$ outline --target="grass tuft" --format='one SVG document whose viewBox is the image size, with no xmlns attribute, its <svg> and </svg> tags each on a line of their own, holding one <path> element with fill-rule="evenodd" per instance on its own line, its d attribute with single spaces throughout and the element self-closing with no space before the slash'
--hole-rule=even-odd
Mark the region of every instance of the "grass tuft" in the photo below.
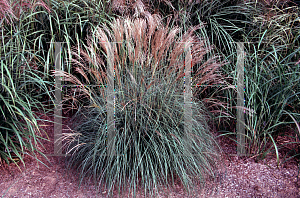
<svg viewBox="0 0 300 198">
<path fill-rule="evenodd" d="M 211 134 L 207 123 L 208 115 L 202 102 L 195 99 L 192 102 L 192 114 L 190 130 L 186 135 L 184 131 L 185 124 L 184 113 L 184 59 L 185 51 L 190 46 L 192 51 L 192 68 L 196 68 L 197 73 L 193 78 L 194 82 L 203 83 L 208 81 L 217 82 L 222 78 L 216 71 L 222 66 L 213 58 L 204 62 L 202 58 L 209 50 L 204 47 L 203 42 L 193 35 L 194 30 L 200 27 L 195 27 L 180 36 L 180 28 L 169 28 L 161 22 L 159 15 L 149 15 L 144 18 L 135 18 L 117 19 L 109 25 L 98 27 L 89 38 L 87 50 L 80 50 L 80 55 L 72 61 L 76 64 L 77 71 L 83 76 L 83 82 L 73 75 L 64 73 L 65 80 L 75 84 L 88 85 L 100 85 L 93 89 L 88 86 L 80 88 L 82 95 L 88 95 L 89 101 L 85 101 L 86 105 L 81 107 L 73 118 L 75 133 L 65 135 L 67 152 L 72 156 L 67 160 L 69 169 L 76 168 L 80 175 L 81 181 L 86 177 L 93 178 L 99 188 L 105 187 L 111 194 L 116 187 L 121 192 L 129 186 L 130 191 L 136 196 L 137 187 L 140 186 L 144 189 L 146 194 L 154 195 L 161 186 L 174 184 L 176 178 L 183 184 L 188 192 L 192 190 L 195 179 L 204 182 L 206 175 L 214 175 L 219 155 L 218 147 Z M 107 128 L 113 124 L 107 122 L 107 92 L 99 86 L 108 84 L 108 64 L 114 64 L 115 80 L 114 86 L 115 100 L 115 152 L 119 155 L 111 157 L 107 155 Z M 113 52 L 113 56 L 108 52 Z"/>
</svg>

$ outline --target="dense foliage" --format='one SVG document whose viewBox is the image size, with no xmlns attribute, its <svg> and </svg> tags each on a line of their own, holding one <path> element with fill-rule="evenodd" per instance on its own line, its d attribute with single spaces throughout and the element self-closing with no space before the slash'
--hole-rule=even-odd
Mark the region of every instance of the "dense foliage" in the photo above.
<svg viewBox="0 0 300 198">
<path fill-rule="evenodd" d="M 62 72 L 53 72 L 65 76 L 65 82 L 69 85 L 92 85 L 79 88 L 62 88 L 65 111 L 73 109 L 74 133 L 66 135 L 67 151 L 73 156 L 66 159 L 70 168 L 77 168 L 82 178 L 93 175 L 97 184 L 105 184 L 111 191 L 115 182 L 123 182 L 127 177 L 132 190 L 135 192 L 139 177 L 146 191 L 161 184 L 167 184 L 176 177 L 189 189 L 192 185 L 192 176 L 202 180 L 205 174 L 213 174 L 215 170 L 218 150 L 213 137 L 212 126 L 221 134 L 236 141 L 236 108 L 237 61 L 236 42 L 244 42 L 245 58 L 244 82 L 245 86 L 245 107 L 246 151 L 248 155 L 262 158 L 269 153 L 276 153 L 278 163 L 288 160 L 279 158 L 280 148 L 293 144 L 287 158 L 299 156 L 300 119 L 299 78 L 300 67 L 299 44 L 300 31 L 299 18 L 299 6 L 291 0 L 243 1 L 215 0 L 178 1 L 118 0 L 105 1 L 93 0 L 52 0 L 44 2 L 40 0 L 0 0 L 0 20 L 1 32 L 0 55 L 1 59 L 0 92 L 0 158 L 9 163 L 17 156 L 22 161 L 24 154 L 35 156 L 40 138 L 40 130 L 36 122 L 40 119 L 37 113 L 52 111 L 53 92 L 54 88 L 52 71 L 54 70 L 54 42 L 64 42 L 62 50 Z M 110 59 L 106 42 L 125 41 L 111 45 L 114 54 L 115 72 L 115 113 L 117 137 L 116 150 L 124 156 L 108 158 L 102 156 L 105 152 L 106 137 L 107 95 L 103 88 L 107 82 L 107 69 Z M 193 151 L 200 155 L 193 155 L 184 145 L 184 103 L 183 98 L 185 54 L 186 46 L 181 42 L 190 42 L 192 54 L 193 113 L 191 134 L 187 136 Z M 282 145 L 276 140 L 282 136 L 288 136 L 291 141 Z M 112 169 L 104 169 L 106 165 Z M 124 183 L 118 187 L 124 188 Z M 186 152 L 190 153 L 182 156 Z"/>
<path fill-rule="evenodd" d="M 90 104 L 81 108 L 74 117 L 75 129 L 76 133 L 71 136 L 67 133 L 68 151 L 72 155 L 68 160 L 69 165 L 76 167 L 81 172 L 81 176 L 92 176 L 101 186 L 104 182 L 111 193 L 116 183 L 123 191 L 129 183 L 130 189 L 134 194 L 140 178 L 144 188 L 152 193 L 153 189 L 158 189 L 160 183 L 168 185 L 170 178 L 174 184 L 174 178 L 178 177 L 187 189 L 191 189 L 192 177 L 203 180 L 205 174 L 214 175 L 216 166 L 214 161 L 219 159 L 217 146 L 212 137 L 207 122 L 207 114 L 201 101 L 193 100 L 191 109 L 192 113 L 190 130 L 185 134 L 184 127 L 186 127 L 184 94 L 184 59 L 185 51 L 190 47 L 193 55 L 192 62 L 192 67 L 196 67 L 197 72 L 193 77 L 194 81 L 200 83 L 220 83 L 222 79 L 221 75 L 217 72 L 220 66 L 213 57 L 201 65 L 203 57 L 207 52 L 202 41 L 192 35 L 192 29 L 179 37 L 180 28 L 170 29 L 162 24 L 159 17 L 148 15 L 146 19 L 141 18 L 121 20 L 117 19 L 108 27 L 97 28 L 89 40 L 88 52 L 81 49 L 78 60 L 87 60 L 85 65 L 75 59 L 76 69 L 85 78 L 85 85 L 101 85 L 108 84 L 108 69 L 105 63 L 115 64 L 115 81 L 114 92 L 116 93 L 114 102 L 115 126 L 116 133 L 114 146 L 117 156 L 109 156 L 107 149 L 109 147 L 107 127 L 114 123 L 107 123 L 108 111 L 106 106 L 108 95 L 101 89 L 92 89 L 84 88 L 80 90 L 84 94 L 88 94 L 90 98 Z M 76 84 L 80 81 L 73 75 L 65 74 L 65 80 Z"/>
</svg>

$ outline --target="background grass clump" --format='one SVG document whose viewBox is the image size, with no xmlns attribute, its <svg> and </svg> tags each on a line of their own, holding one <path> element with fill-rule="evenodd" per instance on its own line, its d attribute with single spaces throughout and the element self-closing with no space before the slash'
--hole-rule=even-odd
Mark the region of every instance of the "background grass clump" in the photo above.
<svg viewBox="0 0 300 198">
<path fill-rule="evenodd" d="M 51 94 L 49 88 L 54 84 L 42 78 L 48 75 L 38 70 L 43 66 L 43 58 L 39 56 L 32 48 L 33 42 L 30 38 L 34 32 L 30 32 L 28 25 L 23 23 L 29 18 L 26 14 L 18 11 L 22 8 L 28 12 L 30 12 L 36 7 L 28 2 L 21 5 L 16 2 L 12 5 L 7 1 L 2 1 L 1 20 L 0 67 L 0 160 L 8 163 L 14 163 L 18 165 L 17 162 L 20 161 L 25 165 L 23 159 L 24 155 L 28 155 L 38 160 L 36 156 L 37 152 L 43 155 L 37 148 L 42 143 L 40 142 L 42 133 L 38 125 L 39 117 L 37 113 L 45 113 L 44 105 L 47 101 L 42 101 L 43 97 L 46 96 L 51 99 Z"/>
<path fill-rule="evenodd" d="M 234 87 L 237 83 L 237 64 L 236 42 L 244 42 L 245 58 L 244 64 L 245 68 L 245 120 L 244 125 L 246 129 L 246 154 L 250 156 L 256 155 L 260 160 L 270 153 L 275 153 L 279 164 L 279 153 L 280 149 L 293 144 L 290 159 L 299 155 L 299 121 L 299 61 L 299 19 L 299 6 L 292 1 L 284 1 L 277 0 L 273 1 L 213 1 L 195 1 L 191 2 L 183 1 L 170 1 L 159 8 L 163 14 L 176 16 L 174 23 L 186 28 L 192 25 L 203 24 L 204 28 L 195 31 L 197 36 L 204 38 L 207 46 L 212 45 L 216 48 L 209 53 L 216 55 L 221 55 L 227 62 L 221 69 L 225 73 L 224 84 L 219 87 L 211 87 L 201 90 L 201 94 L 194 96 L 202 100 L 208 101 L 208 107 L 213 116 L 214 123 L 218 131 L 235 141 L 237 132 L 235 131 L 236 123 L 236 89 L 229 89 L 225 86 Z M 284 136 L 291 138 L 291 142 L 280 145 L 277 140 Z M 285 158 L 280 162 L 286 162 Z"/>
<path fill-rule="evenodd" d="M 192 106 L 191 130 L 185 135 L 184 102 L 184 59 L 185 52 L 190 46 L 193 55 L 192 67 L 197 71 L 193 77 L 193 82 L 203 83 L 208 82 L 216 83 L 223 80 L 219 72 L 220 65 L 214 57 L 206 61 L 202 57 L 210 50 L 205 48 L 203 42 L 193 35 L 193 29 L 182 35 L 179 27 L 170 28 L 161 22 L 159 15 L 149 15 L 145 17 L 140 17 L 133 19 L 116 19 L 113 23 L 98 27 L 92 34 L 88 42 L 87 51 L 82 50 L 73 52 L 78 55 L 73 61 L 77 65 L 76 70 L 84 77 L 84 82 L 79 80 L 76 76 L 64 73 L 65 80 L 75 84 L 87 85 L 81 88 L 82 94 L 89 96 L 89 104 L 81 107 L 73 118 L 73 129 L 77 132 L 72 134 L 65 134 L 67 149 L 68 153 L 72 154 L 68 161 L 69 168 L 76 167 L 82 179 L 86 176 L 91 176 L 99 187 L 106 186 L 111 194 L 116 184 L 122 192 L 129 185 L 131 192 L 136 195 L 137 186 L 141 185 L 147 193 L 153 194 L 162 184 L 174 183 L 176 177 L 190 191 L 196 178 L 203 182 L 206 175 L 214 175 L 216 168 L 216 163 L 220 152 L 208 126 L 208 114 L 201 101 L 193 99 Z M 107 123 L 107 94 L 101 86 L 108 83 L 108 63 L 114 64 L 115 80 L 115 128 L 116 132 L 115 141 L 115 152 L 117 156 L 107 156 L 107 127 L 113 123 Z M 100 86 L 93 89 L 87 87 L 93 83 Z M 115 56 L 110 56 L 110 52 Z M 83 64 L 80 60 L 85 60 Z"/>
<path fill-rule="evenodd" d="M 83 42 L 87 29 L 91 27 L 95 21 L 100 22 L 109 18 L 105 11 L 109 4 L 96 4 L 96 2 L 84 1 L 53 1 L 19 0 L 15 1 L 3 0 L 0 3 L 0 12 L 1 42 L 0 46 L 1 64 L 0 86 L 1 94 L 0 106 L 1 130 L 1 144 L 0 151 L 2 159 L 9 163 L 12 159 L 23 160 L 24 153 L 35 157 L 40 138 L 41 132 L 37 122 L 40 119 L 38 114 L 42 113 L 53 114 L 53 102 L 54 80 L 49 71 L 54 69 L 54 41 L 66 41 L 68 46 L 72 45 L 79 40 Z M 70 65 L 66 64 L 65 60 L 69 58 L 68 56 L 71 49 L 65 48 L 62 54 L 63 60 L 63 70 L 71 72 Z M 90 8 L 88 11 L 84 8 Z"/>
</svg>

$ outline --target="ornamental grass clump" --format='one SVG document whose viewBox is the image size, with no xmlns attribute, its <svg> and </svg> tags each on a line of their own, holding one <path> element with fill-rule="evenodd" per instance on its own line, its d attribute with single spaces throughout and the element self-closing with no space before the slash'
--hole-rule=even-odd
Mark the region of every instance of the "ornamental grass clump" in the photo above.
<svg viewBox="0 0 300 198">
<path fill-rule="evenodd" d="M 37 113 L 45 113 L 45 109 L 40 99 L 46 96 L 52 101 L 51 93 L 48 91 L 48 87 L 53 86 L 53 83 L 43 80 L 42 78 L 45 74 L 39 71 L 33 66 L 34 58 L 42 62 L 42 60 L 37 58 L 37 55 L 28 47 L 29 43 L 26 42 L 26 31 L 16 35 L 16 31 L 6 32 L 2 29 L 0 48 L 0 132 L 0 160 L 2 163 L 4 160 L 7 164 L 14 163 L 18 166 L 17 162 L 20 161 L 25 165 L 23 159 L 24 155 L 33 156 L 35 160 L 39 161 L 36 154 L 40 153 L 43 157 L 47 157 L 37 148 L 41 145 L 41 130 L 38 125 L 38 120 L 40 120 Z M 41 66 L 42 65 L 38 63 L 36 67 Z"/>
<path fill-rule="evenodd" d="M 9 0 L 1 0 L 0 3 L 0 25 L 4 19 L 9 24 L 13 23 L 14 21 L 12 18 L 16 19 L 14 20 L 19 20 L 21 15 L 22 14 L 27 11 L 30 10 L 34 10 L 36 7 L 41 6 L 49 12 L 50 12 L 50 9 L 43 1 L 39 0 L 38 1 L 22 0 L 13 1 Z"/>
<path fill-rule="evenodd" d="M 299 111 L 299 95 L 300 91 L 299 80 L 300 65 L 295 63 L 293 60 L 299 49 L 295 50 L 295 52 L 284 58 L 281 58 L 276 46 L 272 46 L 274 50 L 258 49 L 254 44 L 251 46 L 256 52 L 246 57 L 245 76 L 245 108 L 253 110 L 245 113 L 245 122 L 247 149 L 248 154 L 255 154 L 259 159 L 263 158 L 268 154 L 272 152 L 276 154 L 278 166 L 280 161 L 279 156 L 279 149 L 288 144 L 294 144 L 299 145 L 299 132 L 298 125 L 300 116 Z M 276 141 L 279 136 L 287 136 L 295 140 L 281 145 Z M 294 132 L 287 132 L 287 130 L 290 126 L 294 127 Z M 268 54 L 262 58 L 258 56 L 264 53 Z"/>
<path fill-rule="evenodd" d="M 71 155 L 67 159 L 68 167 L 77 169 L 81 177 L 80 181 L 87 177 L 93 178 L 99 188 L 105 187 L 111 196 L 115 188 L 121 193 L 126 189 L 135 196 L 140 185 L 146 194 L 155 195 L 162 184 L 169 187 L 176 181 L 180 181 L 190 193 L 195 183 L 195 179 L 204 182 L 206 176 L 215 174 L 219 152 L 218 147 L 210 132 L 207 122 L 207 113 L 202 102 L 195 99 L 191 101 L 191 108 L 192 114 L 190 130 L 185 133 L 185 106 L 184 101 L 185 51 L 191 48 L 192 56 L 192 63 L 190 67 L 194 68 L 193 83 L 202 84 L 207 82 L 218 83 L 221 79 L 221 75 L 217 72 L 220 66 L 214 58 L 203 60 L 204 55 L 210 50 L 204 47 L 204 42 L 193 36 L 193 31 L 199 27 L 195 27 L 184 34 L 178 27 L 170 28 L 162 23 L 159 16 L 149 14 L 143 18 L 127 19 L 117 19 L 112 23 L 106 26 L 98 27 L 89 38 L 86 50 L 73 51 L 77 58 L 73 59 L 77 76 L 72 74 L 55 72 L 55 75 L 64 75 L 64 80 L 76 84 L 83 85 L 78 90 L 84 95 L 89 97 L 81 100 L 87 105 L 82 106 L 73 118 L 73 133 L 65 135 L 67 153 Z M 114 65 L 114 101 L 107 100 L 108 96 L 106 91 L 103 87 L 109 82 L 108 75 L 109 64 Z M 115 126 L 114 149 L 115 155 L 109 157 L 107 148 L 110 144 L 107 139 L 108 134 L 107 130 L 112 124 Z M 108 111 L 107 107 L 109 103 L 114 103 L 114 117 L 115 123 L 107 123 Z"/>
</svg>

